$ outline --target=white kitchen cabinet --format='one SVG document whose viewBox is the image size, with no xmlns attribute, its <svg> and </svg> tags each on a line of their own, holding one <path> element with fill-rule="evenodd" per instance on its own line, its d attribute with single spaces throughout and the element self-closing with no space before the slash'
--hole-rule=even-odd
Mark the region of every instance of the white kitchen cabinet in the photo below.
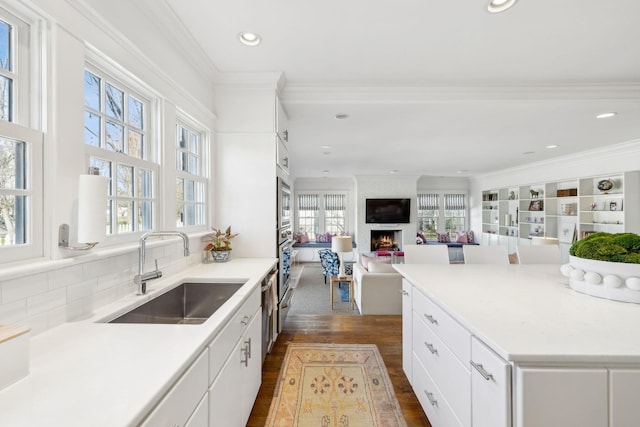
<svg viewBox="0 0 640 427">
<path fill-rule="evenodd" d="M 511 365 L 500 357 L 474 337 L 471 339 L 471 399 L 473 427 L 511 427 Z"/>
<path fill-rule="evenodd" d="M 197 410 L 198 405 L 202 398 L 206 394 L 208 379 L 208 350 L 204 350 L 197 359 L 186 371 L 149 415 L 141 425 L 143 427 L 168 427 L 185 426 L 192 413 Z M 194 423 L 193 426 L 199 426 L 199 424 Z"/>
<path fill-rule="evenodd" d="M 608 425 L 608 373 L 606 369 L 574 369 L 552 368 L 517 368 L 517 377 L 515 382 L 517 389 L 516 395 L 517 427 L 556 426 L 604 427 Z"/>
<path fill-rule="evenodd" d="M 636 427 L 640 419 L 640 406 L 638 402 L 637 394 L 640 389 L 640 370 L 636 369 L 612 369 L 609 373 L 609 379 L 610 427 Z"/>
<path fill-rule="evenodd" d="M 414 376 L 413 389 L 432 427 L 464 427 L 453 411 L 433 379 L 422 364 L 418 357 L 414 353 L 414 363 L 413 368 Z"/>
<path fill-rule="evenodd" d="M 276 128 L 276 132 L 279 138 L 287 145 L 289 139 L 288 126 L 288 117 L 279 96 L 276 96 L 276 106 L 275 110 L 276 114 L 275 122 Z"/>
<path fill-rule="evenodd" d="M 236 314 L 225 329 L 211 345 L 210 374 L 213 381 L 209 389 L 209 427 L 222 427 L 245 426 L 249 417 L 261 383 L 262 344 L 261 335 L 262 330 L 260 300 L 260 290 L 258 287 Z M 232 339 L 234 344 L 230 354 L 226 352 Z M 233 337 L 228 331 L 229 327 L 235 332 L 239 332 Z"/>
<path fill-rule="evenodd" d="M 403 295 L 402 304 L 402 362 L 403 370 L 410 383 L 412 383 L 412 319 L 412 294 L 413 288 L 410 282 L 403 278 L 402 285 L 402 293 Z"/>
<path fill-rule="evenodd" d="M 208 414 L 209 407 L 208 402 L 208 393 L 205 393 L 205 396 L 201 400 L 197 407 L 185 425 L 185 427 L 208 427 L 209 423 Z"/>
</svg>

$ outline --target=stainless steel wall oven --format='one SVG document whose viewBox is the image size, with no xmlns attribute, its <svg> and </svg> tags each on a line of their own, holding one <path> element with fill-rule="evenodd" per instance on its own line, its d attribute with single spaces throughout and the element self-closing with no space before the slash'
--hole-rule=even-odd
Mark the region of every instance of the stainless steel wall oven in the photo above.
<svg viewBox="0 0 640 427">
<path fill-rule="evenodd" d="M 290 285 L 291 277 L 291 257 L 293 241 L 292 237 L 291 204 L 291 191 L 289 185 L 280 178 L 278 178 L 278 193 L 277 197 L 278 223 L 278 258 L 279 262 L 278 271 L 278 332 L 282 331 L 282 327 L 290 306 L 294 290 Z"/>
</svg>

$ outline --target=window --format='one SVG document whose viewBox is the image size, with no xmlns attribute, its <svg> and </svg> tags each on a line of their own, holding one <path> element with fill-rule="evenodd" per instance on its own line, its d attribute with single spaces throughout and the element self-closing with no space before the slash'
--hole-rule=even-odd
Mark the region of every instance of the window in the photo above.
<svg viewBox="0 0 640 427">
<path fill-rule="evenodd" d="M 149 131 L 150 100 L 100 70 L 89 67 L 85 70 L 84 89 L 84 140 L 89 159 L 89 166 L 97 168 L 99 174 L 110 178 L 109 194 L 105 220 L 107 234 L 116 235 L 154 229 L 157 200 L 155 185 L 159 171 L 158 163 L 154 159 L 155 151 L 150 143 Z"/>
<path fill-rule="evenodd" d="M 317 240 L 319 234 L 329 233 L 334 235 L 339 234 L 347 234 L 347 196 L 345 193 L 333 192 L 315 192 L 313 193 L 299 193 L 297 196 L 297 214 L 298 230 L 302 232 L 306 232 L 310 240 Z"/>
<path fill-rule="evenodd" d="M 444 209 L 445 231 L 450 237 L 455 242 L 457 232 L 466 230 L 466 215 L 465 194 L 444 194 Z"/>
<path fill-rule="evenodd" d="M 302 232 L 306 232 L 310 240 L 315 240 L 318 232 L 319 206 L 319 198 L 318 194 L 298 194 L 298 200 L 297 213 L 298 229 Z"/>
<path fill-rule="evenodd" d="M 437 233 L 448 233 L 452 241 L 455 241 L 457 231 L 462 231 L 467 229 L 466 218 L 466 195 L 462 193 L 453 193 L 436 192 L 432 193 L 418 194 L 417 204 L 418 206 L 418 232 L 423 233 L 428 240 L 437 240 Z"/>
<path fill-rule="evenodd" d="M 40 256 L 44 253 L 41 240 L 33 237 L 43 235 L 42 196 L 42 151 L 43 135 L 40 131 L 30 128 L 30 121 L 38 116 L 39 106 L 30 99 L 30 83 L 39 72 L 31 67 L 30 57 L 32 51 L 37 48 L 30 33 L 31 27 L 29 23 L 4 9 L 0 9 L 0 261 L 6 262 Z"/>
<path fill-rule="evenodd" d="M 207 182 L 204 158 L 203 135 L 181 123 L 177 124 L 176 151 L 176 226 L 181 227 L 204 225 L 206 220 L 206 188 Z"/>
<path fill-rule="evenodd" d="M 417 199 L 418 217 L 418 232 L 422 233 L 429 240 L 437 240 L 438 220 L 440 215 L 439 210 L 439 194 L 419 194 Z"/>
</svg>

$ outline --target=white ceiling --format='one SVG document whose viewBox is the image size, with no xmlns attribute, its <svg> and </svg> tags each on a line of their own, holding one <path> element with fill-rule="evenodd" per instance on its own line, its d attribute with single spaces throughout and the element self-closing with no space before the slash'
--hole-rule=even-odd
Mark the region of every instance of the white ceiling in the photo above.
<svg viewBox="0 0 640 427">
<path fill-rule="evenodd" d="M 290 119 L 290 157 L 294 177 L 373 175 L 389 174 L 392 169 L 403 175 L 470 176 L 555 157 L 640 139 L 640 0 L 521 0 L 510 10 L 497 15 L 486 12 L 486 0 L 325 0 L 317 3 L 298 0 L 165 0 L 180 21 L 176 26 L 190 32 L 219 72 L 283 72 L 287 83 L 282 96 Z M 242 46 L 236 38 L 241 30 L 260 33 L 264 42 L 256 48 Z M 613 119 L 596 119 L 594 115 L 608 111 L 619 112 Z M 335 120 L 337 113 L 349 114 L 347 120 Z M 544 147 L 552 143 L 560 146 L 552 150 Z"/>
</svg>

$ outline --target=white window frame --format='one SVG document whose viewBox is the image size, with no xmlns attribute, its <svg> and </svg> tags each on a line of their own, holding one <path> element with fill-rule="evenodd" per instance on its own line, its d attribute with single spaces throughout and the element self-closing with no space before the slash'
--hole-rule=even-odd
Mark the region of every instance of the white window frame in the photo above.
<svg viewBox="0 0 640 427">
<path fill-rule="evenodd" d="M 162 204 L 164 197 L 161 184 L 163 180 L 160 158 L 162 132 L 159 131 L 161 119 L 160 109 L 161 99 L 158 94 L 131 74 L 126 72 L 117 64 L 111 62 L 98 52 L 88 47 L 86 53 L 85 69 L 103 79 L 102 86 L 107 82 L 135 98 L 144 102 L 146 109 L 143 120 L 146 125 L 144 131 L 145 144 L 147 145 L 146 160 L 102 148 L 89 145 L 85 143 L 86 167 L 90 166 L 91 158 L 98 158 L 112 162 L 112 174 L 116 173 L 118 164 L 133 166 L 135 176 L 140 168 L 153 171 L 152 190 L 152 199 L 133 197 L 117 197 L 116 190 L 115 175 L 111 177 L 109 200 L 112 204 L 111 219 L 112 229 L 106 240 L 106 244 L 118 244 L 137 240 L 142 233 L 149 231 L 156 230 L 164 224 Z M 117 229 L 117 204 L 118 200 L 128 201 L 133 200 L 138 202 L 151 200 L 153 204 L 151 228 L 142 230 L 137 227 L 136 213 L 132 213 L 133 230 L 119 233 Z M 101 135 L 104 135 L 105 119 L 107 115 L 105 111 L 101 111 Z M 86 108 L 83 102 L 82 109 L 86 112 Z M 105 91 L 101 90 L 103 97 Z"/>
<path fill-rule="evenodd" d="M 174 183 L 173 187 L 168 184 L 168 188 L 174 188 L 177 179 L 185 179 L 194 181 L 201 184 L 203 187 L 202 201 L 195 204 L 199 205 L 203 205 L 203 223 L 191 225 L 178 225 L 175 216 L 175 208 L 172 212 L 174 213 L 172 223 L 182 230 L 191 230 L 195 231 L 208 229 L 209 213 L 210 205 L 209 200 L 211 180 L 211 171 L 210 167 L 211 163 L 211 146 L 210 137 L 211 133 L 208 129 L 182 110 L 178 109 L 176 122 L 173 134 L 175 139 L 172 145 L 172 152 L 174 156 L 173 169 L 175 176 L 169 183 Z M 199 139 L 199 174 L 194 174 L 177 169 L 178 137 L 178 126 L 182 127 L 198 135 Z M 168 199 L 173 201 L 170 206 L 176 208 L 178 202 L 175 191 L 171 191 L 172 197 Z M 172 179 L 168 175 L 167 180 Z"/>
<path fill-rule="evenodd" d="M 10 71 L 2 71 L 3 76 L 13 79 L 13 91 L 11 99 L 11 121 L 0 120 L 0 137 L 26 143 L 25 155 L 27 188 L 23 190 L 11 189 L 0 190 L 2 194 L 22 195 L 28 197 L 25 228 L 26 238 L 25 244 L 0 247 L 0 263 L 7 263 L 42 257 L 46 254 L 44 249 L 45 241 L 44 237 L 43 168 L 44 135 L 40 128 L 43 107 L 40 95 L 43 80 L 42 69 L 39 60 L 42 43 L 41 35 L 42 19 L 20 5 L 12 7 L 3 4 L 0 8 L 0 19 L 12 26 L 12 36 L 11 43 L 13 66 Z"/>
</svg>

